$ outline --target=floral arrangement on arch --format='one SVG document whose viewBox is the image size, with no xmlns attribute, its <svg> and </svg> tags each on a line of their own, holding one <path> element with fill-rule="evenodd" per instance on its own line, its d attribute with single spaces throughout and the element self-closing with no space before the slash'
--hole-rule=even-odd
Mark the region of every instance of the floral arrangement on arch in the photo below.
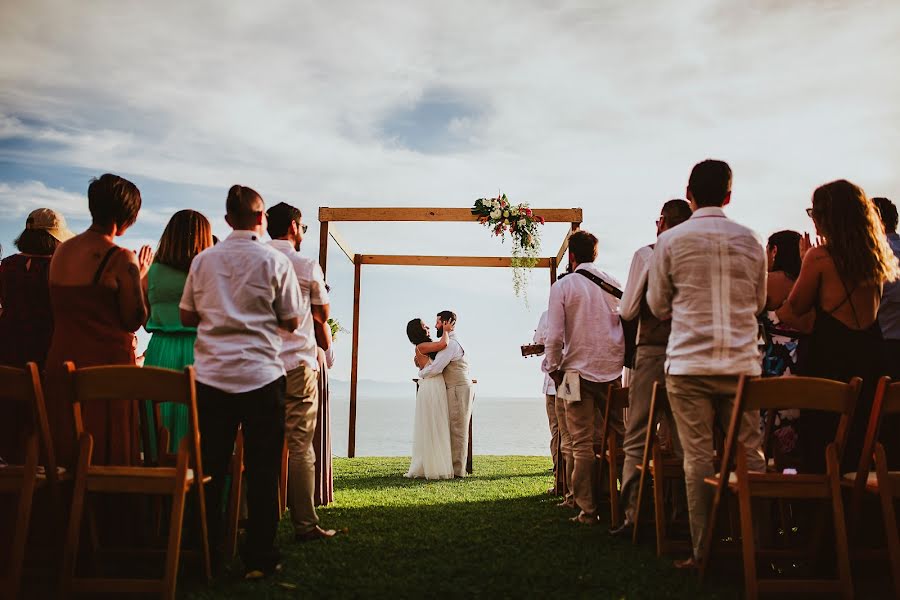
<svg viewBox="0 0 900 600">
<path fill-rule="evenodd" d="M 332 341 L 337 342 L 338 332 L 349 333 L 349 330 L 345 329 L 337 319 L 333 318 L 328 318 L 327 323 L 331 330 L 332 337 Z"/>
<path fill-rule="evenodd" d="M 507 232 L 513 241 L 512 254 L 513 285 L 516 296 L 524 296 L 527 305 L 526 288 L 531 269 L 537 264 L 540 250 L 540 233 L 537 226 L 545 224 L 543 217 L 534 215 L 527 203 L 512 205 L 505 194 L 501 194 L 494 198 L 477 198 L 471 213 L 478 218 L 479 222 L 487 227 L 505 243 Z"/>
</svg>

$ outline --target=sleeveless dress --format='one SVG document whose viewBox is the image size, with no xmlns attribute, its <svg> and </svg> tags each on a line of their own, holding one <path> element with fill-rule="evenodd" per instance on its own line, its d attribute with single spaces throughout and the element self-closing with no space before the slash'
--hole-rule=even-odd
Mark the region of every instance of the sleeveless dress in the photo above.
<svg viewBox="0 0 900 600">
<path fill-rule="evenodd" d="M 843 301 L 830 311 L 816 307 L 816 318 L 812 333 L 803 341 L 799 374 L 847 382 L 854 377 L 861 377 L 863 382 L 861 391 L 851 423 L 847 443 L 841 462 L 841 472 L 855 471 L 858 465 L 866 429 L 873 403 L 877 381 L 883 371 L 881 357 L 882 336 L 878 321 L 864 329 L 851 329 L 832 314 L 849 301 L 856 323 L 860 323 L 851 299 L 852 293 L 844 283 L 846 295 Z M 800 420 L 800 444 L 803 460 L 804 472 L 821 473 L 825 471 L 824 449 L 833 441 L 839 419 L 833 415 L 816 411 L 803 411 Z"/>
<path fill-rule="evenodd" d="M 166 265 L 153 263 L 148 273 L 148 298 L 150 306 L 150 317 L 145 329 L 152 334 L 145 353 L 145 366 L 153 366 L 181 371 L 194 363 L 194 345 L 196 338 L 196 328 L 181 325 L 179 304 L 187 277 L 186 273 Z M 187 406 L 179 404 L 163 403 L 160 407 L 161 426 L 166 427 L 170 434 L 170 452 L 176 452 L 181 440 L 188 430 Z"/>
<path fill-rule="evenodd" d="M 405 476 L 409 478 L 444 479 L 452 479 L 454 474 L 450 440 L 449 412 L 446 385 L 442 374 L 419 380 L 416 398 L 411 465 Z"/>
<path fill-rule="evenodd" d="M 8 257 L 0 262 L 0 337 L 0 365 L 21 368 L 29 362 L 36 362 L 39 369 L 43 369 L 53 329 L 53 321 L 50 306 L 48 276 L 51 257 L 17 254 Z M 0 459 L 16 464 L 24 460 L 24 440 L 22 436 L 27 408 L 16 404 L 3 403 L 3 412 L 0 416 Z"/>
<path fill-rule="evenodd" d="M 54 321 L 54 329 L 46 363 L 48 389 L 47 408 L 57 459 L 60 465 L 71 466 L 75 461 L 77 452 L 71 394 L 61 377 L 64 372 L 64 362 L 72 360 L 77 368 L 106 365 L 135 365 L 133 345 L 134 334 L 123 326 L 120 317 L 117 291 L 100 285 L 100 279 L 111 256 L 118 247 L 114 247 L 107 252 L 89 285 L 70 286 L 50 284 L 50 298 Z M 94 437 L 93 463 L 103 465 L 133 465 L 139 462 L 138 412 L 136 403 L 95 401 L 83 407 L 82 415 L 85 429 Z"/>
</svg>

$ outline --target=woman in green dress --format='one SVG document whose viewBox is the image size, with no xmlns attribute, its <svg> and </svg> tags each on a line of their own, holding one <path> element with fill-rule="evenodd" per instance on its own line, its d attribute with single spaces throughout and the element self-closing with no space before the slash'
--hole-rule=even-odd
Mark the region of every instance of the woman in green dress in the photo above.
<svg viewBox="0 0 900 600">
<path fill-rule="evenodd" d="M 154 260 L 144 281 L 145 292 L 150 309 L 150 314 L 145 329 L 152 334 L 145 355 L 144 365 L 180 370 L 194 363 L 194 343 L 196 339 L 196 328 L 186 327 L 181 324 L 179 304 L 192 259 L 202 251 L 214 244 L 210 222 L 201 213 L 191 210 L 183 210 L 174 214 L 168 223 L 160 240 Z M 187 406 L 165 403 L 160 406 L 160 424 L 170 432 L 170 451 L 175 452 L 188 427 Z"/>
</svg>

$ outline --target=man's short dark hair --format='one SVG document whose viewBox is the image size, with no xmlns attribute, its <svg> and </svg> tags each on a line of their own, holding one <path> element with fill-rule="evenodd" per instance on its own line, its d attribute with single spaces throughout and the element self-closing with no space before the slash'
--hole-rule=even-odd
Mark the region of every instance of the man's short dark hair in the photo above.
<svg viewBox="0 0 900 600">
<path fill-rule="evenodd" d="M 445 310 L 438 313 L 437 315 L 443 322 L 456 321 L 457 317 L 456 313 L 448 310 Z"/>
<path fill-rule="evenodd" d="M 240 185 L 233 185 L 229 190 L 226 202 L 226 211 L 229 217 L 232 226 L 239 229 L 254 227 L 258 214 L 264 211 L 264 203 L 261 196 L 254 189 Z"/>
<path fill-rule="evenodd" d="M 872 200 L 878 211 L 887 233 L 892 233 L 896 232 L 898 225 L 898 210 L 896 205 L 890 199 L 883 197 L 872 198 Z"/>
<path fill-rule="evenodd" d="M 121 228 L 130 226 L 136 221 L 142 202 L 139 190 L 133 183 L 119 176 L 107 173 L 91 180 L 88 190 L 89 209 L 93 222 L 98 225 L 106 226 L 114 224 Z"/>
<path fill-rule="evenodd" d="M 692 216 L 692 211 L 689 203 L 682 199 L 674 199 L 666 202 L 661 211 L 661 216 L 665 218 L 666 224 L 669 228 L 676 226 L 688 220 Z"/>
<path fill-rule="evenodd" d="M 732 171 L 729 165 L 724 161 L 708 159 L 695 165 L 690 176 L 688 186 L 694 201 L 698 207 L 722 207 L 731 189 L 732 177 Z"/>
<path fill-rule="evenodd" d="M 578 264 L 591 263 L 595 261 L 597 257 L 597 253 L 598 239 L 592 234 L 583 230 L 578 230 L 569 239 L 569 252 L 573 255 L 575 260 Z"/>
<path fill-rule="evenodd" d="M 302 216 L 301 211 L 297 208 L 282 202 L 270 207 L 267 212 L 268 218 L 268 224 L 267 229 L 269 236 L 273 239 L 281 238 L 287 235 L 293 222 L 299 222 Z"/>
</svg>

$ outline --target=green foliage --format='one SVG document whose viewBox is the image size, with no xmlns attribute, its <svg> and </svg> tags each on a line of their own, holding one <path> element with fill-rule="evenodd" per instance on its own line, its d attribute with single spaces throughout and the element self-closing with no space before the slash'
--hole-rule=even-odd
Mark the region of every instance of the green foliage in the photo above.
<svg viewBox="0 0 900 600">
<path fill-rule="evenodd" d="M 572 512 L 556 507 L 558 499 L 545 494 L 551 482 L 548 457 L 476 456 L 475 475 L 463 480 L 438 481 L 408 480 L 401 476 L 408 467 L 409 458 L 335 459 L 336 504 L 319 511 L 323 527 L 350 530 L 327 542 L 293 543 L 289 518 L 282 521 L 278 542 L 284 555 L 284 572 L 260 582 L 241 581 L 239 566 L 208 589 L 194 582 L 180 586 L 184 598 L 411 597 L 492 597 L 701 598 L 735 598 L 737 588 L 724 590 L 709 586 L 700 589 L 695 576 L 675 571 L 669 559 L 657 559 L 649 542 L 639 547 L 609 537 L 605 527 L 582 527 L 567 521 Z"/>
</svg>

